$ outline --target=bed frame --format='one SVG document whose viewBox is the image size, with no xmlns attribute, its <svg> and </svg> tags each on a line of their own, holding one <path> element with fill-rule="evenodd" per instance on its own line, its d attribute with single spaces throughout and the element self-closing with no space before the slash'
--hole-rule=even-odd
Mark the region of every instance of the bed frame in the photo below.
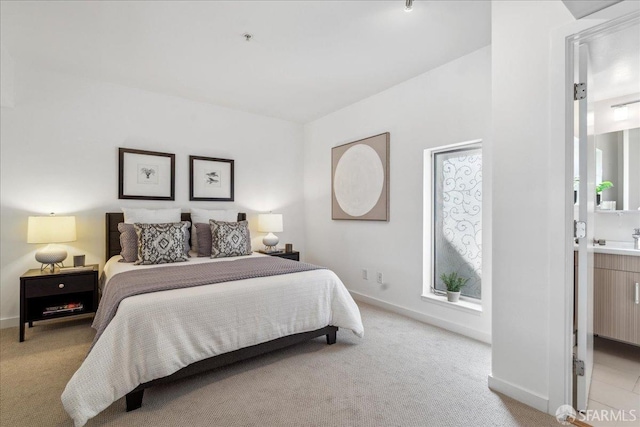
<svg viewBox="0 0 640 427">
<path fill-rule="evenodd" d="M 312 331 L 286 336 L 263 343 L 243 348 L 199 361 L 187 366 L 172 374 L 140 385 L 126 395 L 126 412 L 141 408 L 145 389 L 157 385 L 170 382 L 201 373 L 263 354 L 280 349 L 318 337 L 325 335 L 329 346 L 336 342 L 338 328 L 334 326 L 326 326 L 326 327 Z M 121 252 L 119 237 L 118 224 L 124 221 L 123 213 L 106 213 L 106 260 Z M 190 213 L 182 213 L 182 221 L 190 221 Z M 238 220 L 246 220 L 246 214 L 239 212 Z"/>
</svg>

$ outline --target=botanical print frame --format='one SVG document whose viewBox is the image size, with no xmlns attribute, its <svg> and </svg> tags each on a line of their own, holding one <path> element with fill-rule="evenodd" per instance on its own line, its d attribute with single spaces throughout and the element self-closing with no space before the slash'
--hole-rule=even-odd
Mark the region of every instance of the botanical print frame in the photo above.
<svg viewBox="0 0 640 427">
<path fill-rule="evenodd" d="M 234 201 L 234 160 L 196 156 L 189 156 L 190 162 L 190 201 Z"/>
<path fill-rule="evenodd" d="M 356 220 L 389 221 L 389 160 L 390 134 L 388 132 L 332 148 L 332 220 Z"/>
<path fill-rule="evenodd" d="M 157 152 L 123 148 L 119 148 L 119 199 L 169 200 L 175 200 L 175 154 Z"/>
</svg>

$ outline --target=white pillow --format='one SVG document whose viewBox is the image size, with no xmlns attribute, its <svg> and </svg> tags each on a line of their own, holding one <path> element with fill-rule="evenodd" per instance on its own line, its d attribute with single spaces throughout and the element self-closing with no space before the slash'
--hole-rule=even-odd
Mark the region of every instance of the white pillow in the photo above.
<svg viewBox="0 0 640 427">
<path fill-rule="evenodd" d="M 123 206 L 122 210 L 124 214 L 124 222 L 129 224 L 140 223 L 152 224 L 167 223 L 174 223 L 181 222 L 181 208 L 161 209 L 129 208 L 124 208 Z"/>
<path fill-rule="evenodd" d="M 228 222 L 237 222 L 238 210 L 212 210 L 193 208 L 191 210 L 191 221 L 192 225 L 191 230 L 191 247 L 193 251 L 198 251 L 197 237 L 197 233 L 195 225 L 197 223 L 202 223 L 209 224 L 209 220 Z"/>
</svg>

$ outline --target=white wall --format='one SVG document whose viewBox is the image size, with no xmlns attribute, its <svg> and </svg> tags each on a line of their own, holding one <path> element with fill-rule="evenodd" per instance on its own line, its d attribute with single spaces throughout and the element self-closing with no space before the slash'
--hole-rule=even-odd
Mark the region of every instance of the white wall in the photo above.
<svg viewBox="0 0 640 427">
<path fill-rule="evenodd" d="M 483 236 L 483 312 L 479 314 L 461 311 L 422 300 L 423 278 L 422 222 L 423 218 L 423 150 L 429 148 L 483 138 L 485 151 L 490 145 L 489 133 L 491 122 L 491 48 L 486 47 L 306 125 L 304 139 L 304 191 L 306 218 L 307 260 L 332 268 L 357 298 L 382 305 L 400 312 L 486 341 L 490 341 L 491 297 L 491 205 L 490 182 L 491 158 L 486 153 L 483 158 L 484 193 Z M 390 131 L 390 222 L 355 221 L 335 221 L 331 219 L 331 147 Z M 378 270 L 384 274 L 385 286 L 376 285 L 375 274 Z M 369 269 L 370 278 L 367 282 L 361 278 L 361 268 Z"/>
<path fill-rule="evenodd" d="M 620 241 L 633 242 L 632 234 L 634 228 L 640 228 L 640 212 L 596 212 L 595 218 L 596 226 L 595 230 L 596 238 L 615 241 Z"/>
<path fill-rule="evenodd" d="M 67 245 L 69 255 L 86 254 L 86 263 L 104 263 L 104 214 L 109 211 L 118 211 L 121 206 L 152 208 L 178 206 L 187 211 L 190 206 L 204 208 L 235 208 L 248 213 L 252 231 L 257 230 L 255 212 L 275 211 L 284 214 L 284 232 L 278 234 L 282 243 L 292 242 L 295 248 L 304 251 L 304 215 L 302 195 L 302 125 L 235 111 L 206 104 L 51 72 L 29 68 L 16 62 L 15 107 L 1 109 L 1 257 L 0 317 L 5 327 L 16 323 L 19 310 L 19 276 L 29 268 L 39 267 L 33 256 L 39 245 L 26 244 L 27 216 L 52 212 L 77 215 L 78 240 Z M 176 153 L 176 202 L 118 200 L 118 147 Z M 188 202 L 188 158 L 189 154 L 235 159 L 235 202 Z M 254 231 L 254 248 L 258 248 L 263 235 Z"/>
<path fill-rule="evenodd" d="M 550 84 L 551 55 L 550 50 L 552 29 L 573 21 L 573 17 L 560 1 L 493 1 L 492 6 L 492 65 L 493 169 L 493 272 L 492 373 L 489 380 L 490 386 L 543 411 L 557 408 L 548 408 L 551 366 L 550 361 L 552 331 L 555 327 L 549 323 L 551 299 L 564 293 L 564 248 L 571 241 L 562 234 L 565 208 L 569 196 L 564 197 L 564 187 L 557 183 L 571 182 L 563 167 L 565 147 L 563 138 L 554 142 L 549 140 L 551 103 Z M 564 91 L 560 88 L 559 105 L 563 107 Z M 562 324 L 557 325 L 563 339 Z"/>
<path fill-rule="evenodd" d="M 0 107 L 13 107 L 14 101 L 14 60 L 4 46 L 0 45 Z"/>
<path fill-rule="evenodd" d="M 573 259 L 574 255 L 573 232 L 574 206 L 573 201 L 573 179 L 574 131 L 573 127 L 574 109 L 572 81 L 573 77 L 573 56 L 567 52 L 567 38 L 610 20 L 622 17 L 640 10 L 640 3 L 633 1 L 623 1 L 578 21 L 570 21 L 550 31 L 550 61 L 548 94 L 549 98 L 549 134 L 546 143 L 547 150 L 550 154 L 547 173 L 550 183 L 547 193 L 547 209 L 549 244 L 547 248 L 549 271 L 549 319 L 547 333 L 549 340 L 548 360 L 550 365 L 547 374 L 549 386 L 547 411 L 553 416 L 560 405 L 572 403 L 572 372 L 574 283 Z M 520 383 L 515 388 L 501 381 L 500 385 L 512 390 L 509 395 L 524 401 L 532 400 Z M 539 22 L 545 29 L 548 25 L 543 18 Z M 562 12 L 557 10 L 553 13 L 559 18 Z M 537 352 L 533 357 L 542 356 Z M 513 19 L 519 19 L 516 13 Z"/>
</svg>

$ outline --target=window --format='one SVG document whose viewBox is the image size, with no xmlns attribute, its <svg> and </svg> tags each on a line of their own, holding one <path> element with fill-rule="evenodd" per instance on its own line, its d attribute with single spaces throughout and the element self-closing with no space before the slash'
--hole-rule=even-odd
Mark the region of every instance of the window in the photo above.
<svg viewBox="0 0 640 427">
<path fill-rule="evenodd" d="M 460 295 L 477 300 L 481 298 L 482 242 L 482 150 L 480 141 L 425 150 L 425 190 L 424 255 L 425 290 L 442 295 L 447 290 L 439 277 L 444 273 L 457 272 L 459 276 L 470 278 Z"/>
</svg>

